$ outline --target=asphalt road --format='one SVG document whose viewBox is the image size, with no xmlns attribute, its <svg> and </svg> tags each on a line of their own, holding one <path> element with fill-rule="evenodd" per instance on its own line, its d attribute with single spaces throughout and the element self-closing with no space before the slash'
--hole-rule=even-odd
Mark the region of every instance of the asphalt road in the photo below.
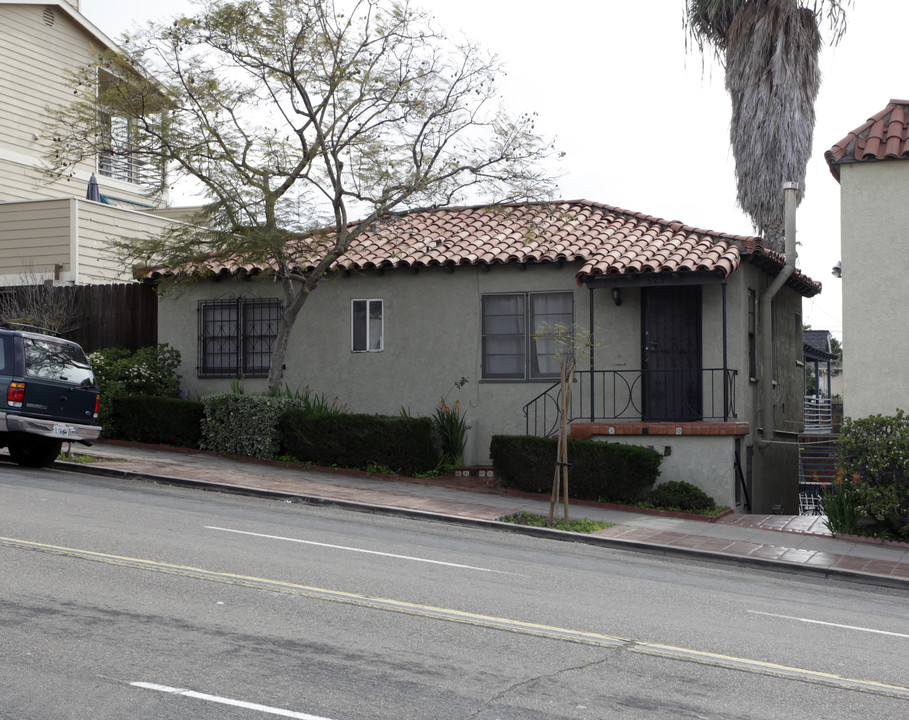
<svg viewBox="0 0 909 720">
<path fill-rule="evenodd" d="M 0 465 L 0 718 L 301 718 L 332 720 L 430 718 L 496 719 L 561 718 L 900 718 L 909 712 L 909 598 L 904 592 L 537 539 L 436 522 L 404 520 L 156 485 Z"/>
</svg>

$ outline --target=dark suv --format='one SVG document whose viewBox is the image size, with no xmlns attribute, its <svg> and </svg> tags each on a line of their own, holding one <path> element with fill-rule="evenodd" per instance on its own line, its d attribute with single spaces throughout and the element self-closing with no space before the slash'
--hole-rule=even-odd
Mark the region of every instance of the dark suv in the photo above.
<svg viewBox="0 0 909 720">
<path fill-rule="evenodd" d="M 12 459 L 22 466 L 43 467 L 52 463 L 60 453 L 63 442 L 80 442 L 88 445 L 100 435 L 101 427 L 97 425 L 100 397 L 92 368 L 79 344 L 51 336 L 0 327 L 0 392 L 5 395 L 0 405 L 0 447 L 6 446 Z"/>
</svg>

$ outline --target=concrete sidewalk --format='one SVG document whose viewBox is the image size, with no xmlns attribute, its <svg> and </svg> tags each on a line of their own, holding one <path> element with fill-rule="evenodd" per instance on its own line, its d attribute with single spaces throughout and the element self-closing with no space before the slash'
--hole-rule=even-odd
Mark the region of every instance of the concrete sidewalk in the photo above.
<svg viewBox="0 0 909 720">
<path fill-rule="evenodd" d="M 909 589 L 909 544 L 883 544 L 862 539 L 832 538 L 819 516 L 767 516 L 732 514 L 715 523 L 617 510 L 589 504 L 571 504 L 571 519 L 587 518 L 613 523 L 611 528 L 587 535 L 495 523 L 498 518 L 520 512 L 548 515 L 549 500 L 506 493 L 484 479 L 447 476 L 421 480 L 309 469 L 291 464 L 232 459 L 208 453 L 168 449 L 102 440 L 90 448 L 74 445 L 72 453 L 102 459 L 91 463 L 58 462 L 55 467 L 69 471 L 150 480 L 345 507 L 373 512 L 400 513 L 486 524 L 495 528 L 623 548 L 670 554 L 693 555 L 701 558 Z"/>
</svg>

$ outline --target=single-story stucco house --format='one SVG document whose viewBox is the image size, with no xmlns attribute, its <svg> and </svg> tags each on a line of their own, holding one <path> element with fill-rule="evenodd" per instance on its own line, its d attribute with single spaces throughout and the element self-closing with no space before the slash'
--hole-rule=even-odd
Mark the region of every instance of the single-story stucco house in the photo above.
<svg viewBox="0 0 909 720">
<path fill-rule="evenodd" d="M 290 389 L 309 387 L 360 412 L 431 414 L 443 396 L 461 404 L 472 427 L 466 458 L 470 464 L 488 464 L 492 434 L 549 433 L 559 369 L 545 340 L 533 337 L 545 323 L 576 324 L 592 332 L 593 342 L 578 360 L 572 418 L 572 435 L 652 446 L 664 455 L 661 480 L 684 479 L 704 488 L 719 503 L 754 512 L 795 511 L 797 504 L 797 437 L 802 428 L 803 358 L 801 302 L 819 292 L 821 286 L 797 270 L 781 274 L 787 258 L 765 247 L 761 238 L 722 234 L 584 200 L 436 209 L 388 216 L 352 246 L 308 300 L 293 330 L 284 379 Z M 280 287 L 265 267 L 210 263 L 193 283 L 176 288 L 166 270 L 149 274 L 163 292 L 159 315 L 159 340 L 181 350 L 184 388 L 193 396 L 225 391 L 240 377 L 247 392 L 264 389 L 280 304 Z M 761 307 L 771 308 L 770 338 L 761 328 Z M 769 424 L 761 404 L 765 387 L 773 398 Z"/>
</svg>

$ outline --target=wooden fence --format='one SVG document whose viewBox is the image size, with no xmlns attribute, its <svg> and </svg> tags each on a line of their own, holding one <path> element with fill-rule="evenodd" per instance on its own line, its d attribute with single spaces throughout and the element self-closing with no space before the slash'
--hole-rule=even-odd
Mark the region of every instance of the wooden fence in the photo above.
<svg viewBox="0 0 909 720">
<path fill-rule="evenodd" d="M 4 288 L 0 307 L 4 310 L 2 319 L 42 328 L 65 327 L 59 334 L 80 344 L 87 353 L 110 347 L 119 347 L 132 350 L 157 344 L 157 322 L 158 304 L 155 288 L 144 283 L 54 287 L 37 286 Z"/>
</svg>

